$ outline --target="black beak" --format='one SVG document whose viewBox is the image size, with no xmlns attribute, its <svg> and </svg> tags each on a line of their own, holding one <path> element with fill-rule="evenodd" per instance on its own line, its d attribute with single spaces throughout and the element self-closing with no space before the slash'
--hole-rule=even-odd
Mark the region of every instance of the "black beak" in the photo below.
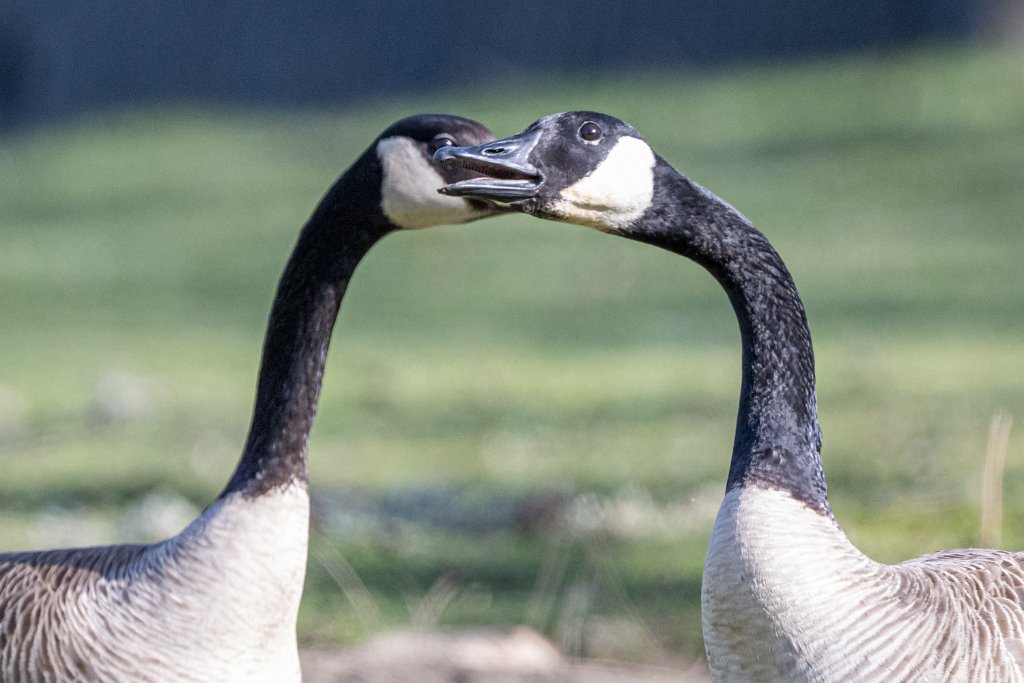
<svg viewBox="0 0 1024 683">
<path fill-rule="evenodd" d="M 433 159 L 437 165 L 462 168 L 481 173 L 482 177 L 456 182 L 440 188 L 438 192 L 452 196 L 474 198 L 503 203 L 535 196 L 544 178 L 539 170 L 528 161 L 528 157 L 539 140 L 542 130 L 536 129 L 518 135 L 472 147 L 444 146 L 434 154 Z"/>
</svg>

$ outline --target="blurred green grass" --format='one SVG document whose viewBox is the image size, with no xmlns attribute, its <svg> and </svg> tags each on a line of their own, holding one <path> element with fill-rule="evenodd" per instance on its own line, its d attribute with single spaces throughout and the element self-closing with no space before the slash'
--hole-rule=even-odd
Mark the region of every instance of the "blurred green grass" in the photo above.
<svg viewBox="0 0 1024 683">
<path fill-rule="evenodd" d="M 38 543 L 40 515 L 59 508 L 77 515 L 113 516 L 150 490 L 178 492 L 204 506 L 229 476 L 246 431 L 265 319 L 278 275 L 300 226 L 328 185 L 383 127 L 398 117 L 422 111 L 447 111 L 477 118 L 505 136 L 547 113 L 580 108 L 603 110 L 632 122 L 670 163 L 733 203 L 768 235 L 790 266 L 806 303 L 816 347 L 825 462 L 835 514 L 859 547 L 884 562 L 977 542 L 979 477 L 989 418 L 1000 409 L 1017 418 L 1007 457 L 1005 546 L 1024 545 L 1024 238 L 1024 52 L 995 49 L 934 49 L 872 57 L 689 73 L 525 79 L 521 83 L 332 112 L 247 112 L 180 109 L 109 114 L 0 139 L 0 543 L 11 550 Z M 445 625 L 532 622 L 583 652 L 572 629 L 623 619 L 642 624 L 660 648 L 689 655 L 699 651 L 699 581 L 707 533 L 728 465 L 739 380 L 739 335 L 726 297 L 702 270 L 676 256 L 581 229 L 518 217 L 388 237 L 363 263 L 339 319 L 310 453 L 313 491 L 389 496 L 428 488 L 486 500 L 511 495 L 649 499 L 654 509 L 693 509 L 692 523 L 626 534 L 521 529 L 477 534 L 410 523 L 382 532 L 347 534 L 318 525 L 300 627 L 304 642 L 351 642 L 378 628 L 425 618 Z M 120 420 L 102 412 L 102 384 L 111 375 L 142 383 L 149 409 Z M 339 582 L 346 561 L 364 585 L 375 608 L 353 606 Z"/>
</svg>

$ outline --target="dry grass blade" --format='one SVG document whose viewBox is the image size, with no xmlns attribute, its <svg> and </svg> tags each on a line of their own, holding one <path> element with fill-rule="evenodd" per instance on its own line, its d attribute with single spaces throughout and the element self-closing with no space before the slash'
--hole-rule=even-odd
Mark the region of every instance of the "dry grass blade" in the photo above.
<svg viewBox="0 0 1024 683">
<path fill-rule="evenodd" d="M 419 630 L 426 630 L 436 628 L 444 611 L 459 592 L 459 587 L 447 576 L 441 576 L 430 588 L 421 600 L 415 605 L 410 604 L 410 621 L 413 628 Z"/>
<path fill-rule="evenodd" d="M 571 557 L 571 539 L 561 534 L 555 534 L 550 540 L 537 579 L 526 606 L 524 623 L 542 632 L 546 629 L 554 611 L 560 588 L 565 578 Z"/>
<path fill-rule="evenodd" d="M 322 548 L 331 548 L 334 562 L 328 562 L 315 543 L 310 543 L 309 550 L 310 556 L 322 565 L 328 574 L 340 588 L 353 607 L 367 636 L 382 630 L 383 624 L 383 618 L 377 605 L 366 586 L 355 570 L 342 553 L 329 544 L 322 544 Z"/>
<path fill-rule="evenodd" d="M 1003 482 L 1006 454 L 1012 422 L 1012 417 L 1004 412 L 1000 411 L 994 414 L 990 422 L 982 475 L 980 543 L 983 547 L 999 547 L 1002 542 L 1003 498 Z"/>
</svg>

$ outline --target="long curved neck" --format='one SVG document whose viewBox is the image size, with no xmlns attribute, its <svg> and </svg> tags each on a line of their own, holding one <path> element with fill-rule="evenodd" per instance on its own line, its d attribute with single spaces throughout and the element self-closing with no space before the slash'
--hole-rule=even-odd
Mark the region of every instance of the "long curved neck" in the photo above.
<svg viewBox="0 0 1024 683">
<path fill-rule="evenodd" d="M 252 497 L 294 481 L 307 482 L 307 442 L 317 407 L 329 343 L 340 304 L 357 264 L 373 245 L 393 228 L 375 209 L 379 204 L 379 189 L 373 194 L 367 191 L 367 177 L 357 171 L 358 162 L 328 192 L 303 229 L 283 273 L 269 317 L 251 426 L 240 462 L 221 496 L 237 491 Z"/>
<path fill-rule="evenodd" d="M 728 489 L 752 483 L 782 490 L 822 512 L 830 515 L 820 455 L 821 439 L 816 407 L 813 351 L 805 311 L 789 271 L 765 237 L 748 220 L 721 199 L 676 172 L 659 158 L 655 170 L 655 190 L 652 206 L 628 236 L 686 256 L 708 269 L 726 291 L 737 315 L 742 338 L 742 383 Z"/>
</svg>

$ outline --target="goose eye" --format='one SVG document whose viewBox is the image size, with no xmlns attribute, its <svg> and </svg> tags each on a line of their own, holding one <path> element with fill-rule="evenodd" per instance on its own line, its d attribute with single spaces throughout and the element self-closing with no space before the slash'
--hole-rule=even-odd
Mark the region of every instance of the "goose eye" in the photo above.
<svg viewBox="0 0 1024 683">
<path fill-rule="evenodd" d="M 579 134 L 582 139 L 587 142 L 596 142 L 602 137 L 602 130 L 596 123 L 587 121 L 579 128 Z"/>
<path fill-rule="evenodd" d="M 440 134 L 431 140 L 428 144 L 428 151 L 430 155 L 432 155 L 443 147 L 455 145 L 454 140 L 449 136 L 445 134 Z"/>
</svg>

